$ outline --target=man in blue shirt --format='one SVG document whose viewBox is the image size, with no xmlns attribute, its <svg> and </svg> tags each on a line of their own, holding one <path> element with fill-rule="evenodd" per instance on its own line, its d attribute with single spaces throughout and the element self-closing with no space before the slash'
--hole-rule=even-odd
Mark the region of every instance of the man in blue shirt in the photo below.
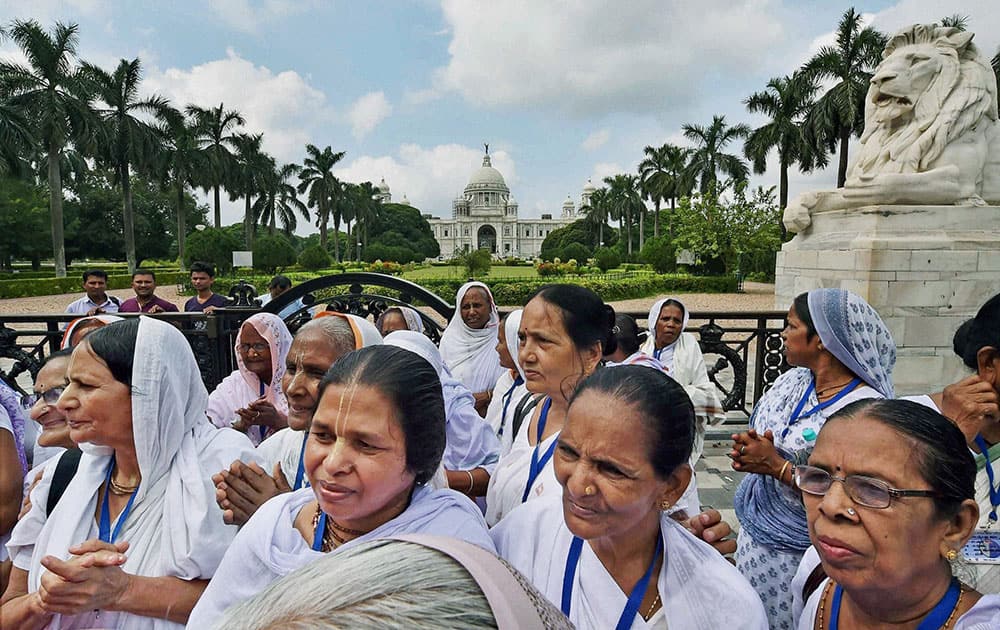
<svg viewBox="0 0 1000 630">
<path fill-rule="evenodd" d="M 91 316 L 104 313 L 114 313 L 119 312 L 120 300 L 116 297 L 107 294 L 107 273 L 99 269 L 91 269 L 82 273 L 83 285 L 86 295 L 70 304 L 67 308 L 67 313 Z"/>
<path fill-rule="evenodd" d="M 227 298 L 212 291 L 212 287 L 214 282 L 215 270 L 211 264 L 203 262 L 192 262 L 190 269 L 190 282 L 197 292 L 196 296 L 189 299 L 185 304 L 184 312 L 201 312 L 210 313 L 217 308 L 227 306 L 229 302 Z"/>
</svg>

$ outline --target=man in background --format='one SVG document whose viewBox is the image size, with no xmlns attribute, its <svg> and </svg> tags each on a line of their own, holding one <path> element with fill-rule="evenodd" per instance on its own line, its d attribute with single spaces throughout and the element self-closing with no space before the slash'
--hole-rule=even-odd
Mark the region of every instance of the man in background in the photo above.
<svg viewBox="0 0 1000 630">
<path fill-rule="evenodd" d="M 121 303 L 119 312 L 139 312 L 151 314 L 166 312 L 178 312 L 179 310 L 176 305 L 155 295 L 156 284 L 154 272 L 150 270 L 138 269 L 132 274 L 132 288 L 137 296 Z"/>
<path fill-rule="evenodd" d="M 215 269 L 211 264 L 203 262 L 193 262 L 190 267 L 190 280 L 192 285 L 197 292 L 196 296 L 189 299 L 185 304 L 184 312 L 201 312 L 210 313 L 217 308 L 228 306 L 229 300 L 225 297 L 212 291 L 212 287 L 214 283 Z"/>
<path fill-rule="evenodd" d="M 71 303 L 67 308 L 67 313 L 91 316 L 104 313 L 118 313 L 121 302 L 118 298 L 107 294 L 107 273 L 99 269 L 92 269 L 83 272 L 82 277 L 85 296 Z"/>
</svg>

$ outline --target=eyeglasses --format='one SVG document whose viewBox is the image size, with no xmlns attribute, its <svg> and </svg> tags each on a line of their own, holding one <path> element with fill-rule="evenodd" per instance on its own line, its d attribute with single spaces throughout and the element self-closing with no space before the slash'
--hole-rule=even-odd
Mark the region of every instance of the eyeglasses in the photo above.
<svg viewBox="0 0 1000 630">
<path fill-rule="evenodd" d="M 237 346 L 241 352 L 246 353 L 252 350 L 257 354 L 261 354 L 270 349 L 268 343 L 254 343 L 250 344 L 242 343 Z"/>
<path fill-rule="evenodd" d="M 41 393 L 37 393 L 23 396 L 21 400 L 22 407 L 25 409 L 31 409 L 41 399 L 47 406 L 55 406 L 60 396 L 66 388 L 66 386 L 57 386 L 49 389 Z"/>
<path fill-rule="evenodd" d="M 893 488 L 883 481 L 875 478 L 858 475 L 849 475 L 845 477 L 837 477 L 822 469 L 811 466 L 797 466 L 795 470 L 796 474 L 796 483 L 800 490 L 813 496 L 825 496 L 835 480 L 844 483 L 847 494 L 858 505 L 876 509 L 884 509 L 890 506 L 892 499 L 906 496 L 927 497 L 941 497 L 942 493 L 931 490 L 914 490 Z"/>
</svg>

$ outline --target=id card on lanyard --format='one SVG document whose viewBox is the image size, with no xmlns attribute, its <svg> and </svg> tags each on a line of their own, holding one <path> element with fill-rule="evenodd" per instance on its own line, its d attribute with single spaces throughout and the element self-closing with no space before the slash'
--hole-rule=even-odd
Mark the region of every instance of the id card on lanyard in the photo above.
<svg viewBox="0 0 1000 630">
<path fill-rule="evenodd" d="M 995 529 L 998 519 L 997 511 L 1000 506 L 1000 488 L 996 484 L 994 468 L 989 456 L 989 448 L 981 434 L 976 436 L 975 442 L 985 460 L 984 467 L 987 475 L 988 493 L 991 509 L 988 515 L 986 527 L 977 530 L 963 547 L 962 552 L 963 558 L 968 562 L 974 564 L 1000 564 L 1000 528 Z"/>
</svg>

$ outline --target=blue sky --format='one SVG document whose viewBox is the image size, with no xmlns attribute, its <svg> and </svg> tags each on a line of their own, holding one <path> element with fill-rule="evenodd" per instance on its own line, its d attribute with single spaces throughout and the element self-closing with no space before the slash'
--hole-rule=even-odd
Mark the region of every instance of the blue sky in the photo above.
<svg viewBox="0 0 1000 630">
<path fill-rule="evenodd" d="M 838 18 L 851 3 L 781 0 L 625 1 L 408 1 L 238 0 L 196 1 L 0 0 L 0 21 L 33 17 L 48 26 L 56 19 L 80 24 L 80 56 L 111 69 L 121 57 L 143 59 L 146 91 L 159 93 L 178 103 L 239 108 L 248 117 L 247 131 L 265 133 L 265 148 L 282 161 L 301 161 L 305 142 L 347 152 L 338 173 L 351 182 L 386 178 L 396 201 L 405 193 L 415 206 L 439 216 L 451 216 L 451 203 L 480 162 L 485 141 L 526 217 L 558 211 L 568 193 L 575 201 L 587 179 L 635 169 L 645 145 L 682 142 L 682 123 L 708 124 L 716 113 L 733 122 L 760 123 L 746 112 L 741 102 L 773 77 L 789 74 L 822 45 L 831 42 Z M 853 3 L 875 26 L 886 31 L 956 13 L 967 15 L 981 50 L 992 57 L 1000 43 L 1000 16 L 995 0 L 884 0 Z M 835 172 L 791 175 L 791 194 L 833 185 Z M 242 202 L 224 207 L 223 222 L 238 221 Z M 775 186 L 779 174 L 774 167 L 753 183 Z M 0 57 L 20 58 L 9 42 L 0 48 Z"/>
</svg>

